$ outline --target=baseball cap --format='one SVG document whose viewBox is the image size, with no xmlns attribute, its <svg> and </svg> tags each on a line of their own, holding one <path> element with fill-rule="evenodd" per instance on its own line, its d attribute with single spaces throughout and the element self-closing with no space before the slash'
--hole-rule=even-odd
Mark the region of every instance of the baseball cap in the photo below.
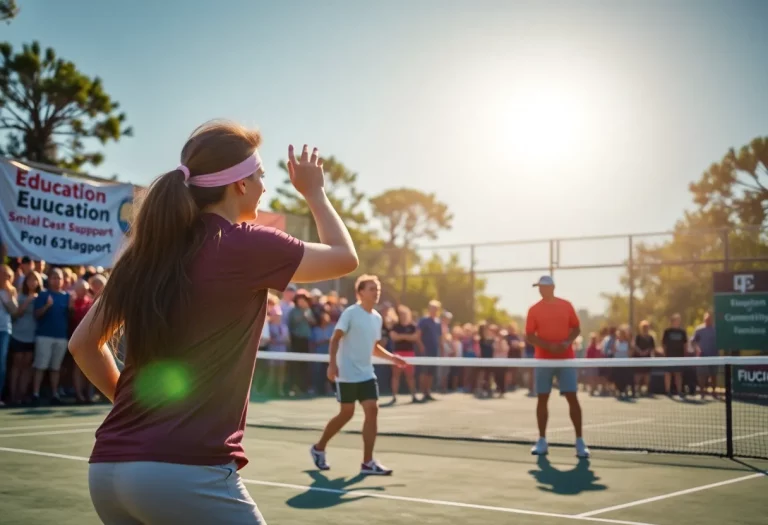
<svg viewBox="0 0 768 525">
<path fill-rule="evenodd" d="M 541 286 L 553 286 L 555 285 L 554 281 L 552 277 L 548 275 L 544 275 L 539 278 L 538 282 L 533 284 L 534 287 Z"/>
<path fill-rule="evenodd" d="M 297 287 L 295 284 L 291 283 L 286 287 L 286 291 L 295 292 L 297 291 Z"/>
</svg>

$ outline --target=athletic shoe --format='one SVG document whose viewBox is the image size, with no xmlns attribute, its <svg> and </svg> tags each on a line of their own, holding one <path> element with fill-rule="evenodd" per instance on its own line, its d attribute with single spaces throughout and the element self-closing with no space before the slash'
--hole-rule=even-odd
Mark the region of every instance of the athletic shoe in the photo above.
<svg viewBox="0 0 768 525">
<path fill-rule="evenodd" d="M 536 443 L 531 449 L 531 455 L 548 455 L 548 444 L 545 437 L 540 437 Z"/>
<path fill-rule="evenodd" d="M 326 460 L 326 455 L 325 451 L 318 451 L 313 444 L 310 449 L 310 453 L 312 458 L 315 465 L 319 470 L 324 471 L 330 470 L 330 466 Z"/>
<path fill-rule="evenodd" d="M 372 475 L 389 476 L 394 472 L 392 470 L 385 467 L 374 459 L 366 463 L 361 464 L 361 475 Z"/>
<path fill-rule="evenodd" d="M 580 458 L 590 458 L 590 451 L 584 442 L 583 438 L 576 438 L 576 456 Z"/>
</svg>

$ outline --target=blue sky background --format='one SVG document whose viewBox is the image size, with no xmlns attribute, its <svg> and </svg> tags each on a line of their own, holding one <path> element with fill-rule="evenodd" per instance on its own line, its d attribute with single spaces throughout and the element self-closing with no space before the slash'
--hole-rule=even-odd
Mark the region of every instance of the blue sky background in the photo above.
<svg viewBox="0 0 768 525">
<path fill-rule="evenodd" d="M 143 185 L 177 164 L 181 146 L 192 129 L 207 119 L 225 116 L 262 129 L 265 139 L 262 154 L 271 170 L 267 180 L 272 189 L 283 180 L 276 166 L 291 142 L 317 144 L 325 154 L 333 154 L 360 174 L 360 188 L 371 195 L 392 187 L 409 186 L 436 193 L 455 213 L 454 228 L 440 235 L 439 244 L 668 230 L 691 202 L 686 186 L 726 152 L 768 131 L 768 69 L 766 65 L 768 1 L 533 2 L 501 1 L 313 1 L 144 1 L 122 2 L 20 0 L 21 16 L 0 28 L 0 37 L 16 45 L 36 39 L 77 64 L 84 72 L 101 76 L 108 92 L 122 104 L 136 135 L 106 148 L 106 162 L 92 172 Z M 600 292 L 618 290 L 618 271 L 600 271 L 558 272 L 559 290 L 577 305 L 602 310 Z M 547 263 L 547 245 L 477 251 L 480 268 L 529 267 Z M 626 241 L 568 244 L 561 251 L 561 264 L 619 262 L 625 258 Z M 491 276 L 489 286 L 514 311 L 523 311 L 535 296 L 529 285 L 536 275 L 512 274 Z"/>
</svg>

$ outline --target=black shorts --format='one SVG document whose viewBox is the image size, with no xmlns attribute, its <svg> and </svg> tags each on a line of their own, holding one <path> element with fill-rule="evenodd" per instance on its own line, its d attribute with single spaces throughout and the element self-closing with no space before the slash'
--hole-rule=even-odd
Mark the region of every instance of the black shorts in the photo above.
<svg viewBox="0 0 768 525">
<path fill-rule="evenodd" d="M 15 339 L 11 336 L 9 344 L 9 351 L 12 353 L 30 353 L 34 352 L 35 348 L 35 342 L 28 343 L 22 342 Z"/>
<path fill-rule="evenodd" d="M 344 382 L 336 382 L 336 389 L 337 401 L 341 403 L 350 403 L 361 402 L 369 400 L 378 400 L 379 396 L 379 389 L 377 379 L 371 379 L 366 381 L 354 383 Z"/>
</svg>

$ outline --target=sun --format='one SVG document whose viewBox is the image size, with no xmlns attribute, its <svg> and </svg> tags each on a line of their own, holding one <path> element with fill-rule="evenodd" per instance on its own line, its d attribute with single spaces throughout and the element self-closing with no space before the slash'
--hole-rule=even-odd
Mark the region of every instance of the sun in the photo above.
<svg viewBox="0 0 768 525">
<path fill-rule="evenodd" d="M 587 133 L 588 116 L 583 113 L 583 106 L 577 98 L 569 95 L 566 89 L 541 89 L 512 95 L 507 100 L 506 107 L 499 113 L 499 138 L 503 140 L 518 160 L 526 164 L 568 158 L 578 155 Z"/>
</svg>

